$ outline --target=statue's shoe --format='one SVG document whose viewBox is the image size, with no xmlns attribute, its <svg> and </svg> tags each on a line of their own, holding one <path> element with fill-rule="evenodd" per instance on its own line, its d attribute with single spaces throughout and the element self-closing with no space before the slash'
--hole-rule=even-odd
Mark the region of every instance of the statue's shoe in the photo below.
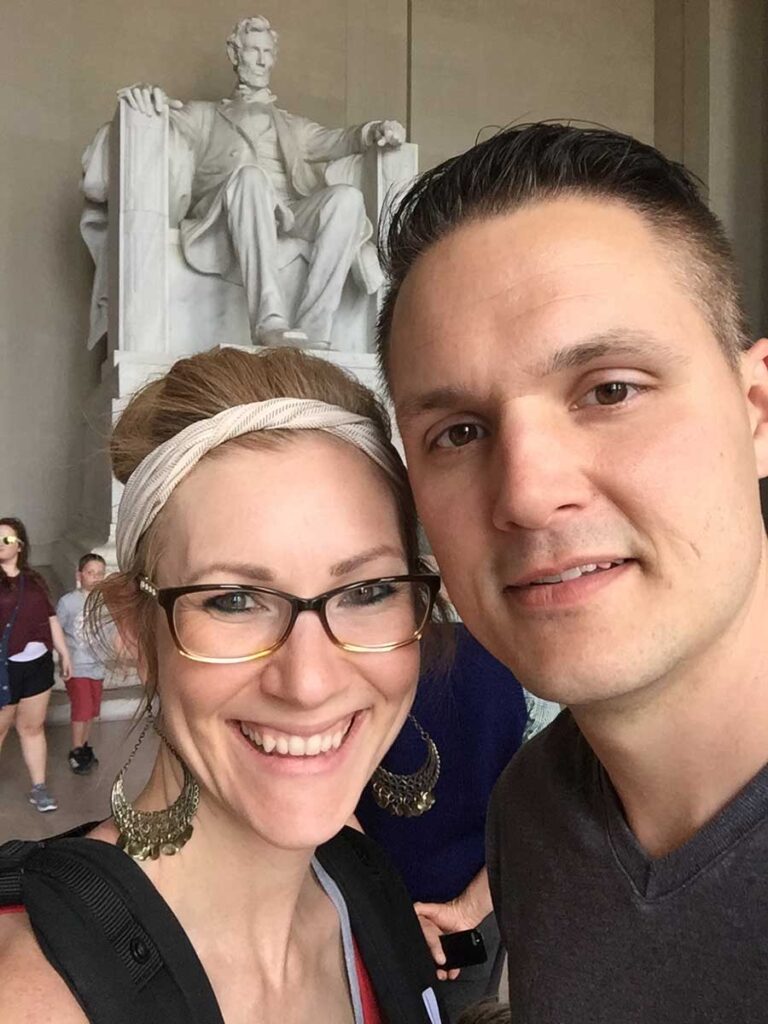
<svg viewBox="0 0 768 1024">
<path fill-rule="evenodd" d="M 311 340 L 305 332 L 297 329 L 290 329 L 280 328 L 262 329 L 257 332 L 256 344 L 272 347 L 292 347 L 306 349 L 326 349 L 330 348 L 330 342 Z"/>
</svg>

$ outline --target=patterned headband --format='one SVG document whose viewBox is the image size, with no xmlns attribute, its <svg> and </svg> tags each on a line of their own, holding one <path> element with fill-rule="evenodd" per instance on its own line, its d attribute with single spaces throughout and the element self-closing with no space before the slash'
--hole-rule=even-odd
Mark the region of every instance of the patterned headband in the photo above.
<svg viewBox="0 0 768 1024">
<path fill-rule="evenodd" d="M 124 572 L 130 567 L 141 537 L 163 507 L 174 490 L 208 452 L 233 438 L 254 432 L 278 429 L 308 429 L 321 430 L 338 437 L 359 448 L 391 477 L 398 482 L 402 479 L 402 464 L 395 450 L 372 420 L 327 403 L 309 399 L 278 398 L 232 407 L 210 418 L 195 422 L 162 444 L 143 459 L 126 483 L 119 506 L 116 537 L 118 567 Z"/>
</svg>

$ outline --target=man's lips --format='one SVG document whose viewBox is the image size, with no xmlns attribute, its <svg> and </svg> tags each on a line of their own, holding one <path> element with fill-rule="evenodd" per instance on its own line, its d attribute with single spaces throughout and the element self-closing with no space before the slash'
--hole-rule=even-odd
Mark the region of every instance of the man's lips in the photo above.
<svg viewBox="0 0 768 1024">
<path fill-rule="evenodd" d="M 507 589 L 519 589 L 532 586 L 553 585 L 558 585 L 578 579 L 583 576 L 607 571 L 633 560 L 621 556 L 613 555 L 597 555 L 576 557 L 554 564 L 544 565 L 534 568 L 507 585 Z"/>
<path fill-rule="evenodd" d="M 530 573 L 525 577 L 529 582 L 505 586 L 503 593 L 521 609 L 546 611 L 558 608 L 566 609 L 578 607 L 628 573 L 636 563 L 634 558 L 601 563 L 586 563 L 587 572 L 578 571 L 582 566 L 573 566 L 549 577 L 536 577 L 530 579 Z"/>
</svg>

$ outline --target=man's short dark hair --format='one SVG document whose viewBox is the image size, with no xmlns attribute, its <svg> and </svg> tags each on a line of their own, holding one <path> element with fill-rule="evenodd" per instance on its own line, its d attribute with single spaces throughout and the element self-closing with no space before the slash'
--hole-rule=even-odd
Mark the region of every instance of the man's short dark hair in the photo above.
<svg viewBox="0 0 768 1024">
<path fill-rule="evenodd" d="M 673 264 L 708 322 L 730 363 L 736 366 L 738 353 L 749 347 L 750 338 L 731 247 L 717 217 L 708 209 L 695 178 L 680 164 L 666 158 L 660 151 L 627 135 L 602 128 L 545 122 L 507 128 L 484 142 L 422 174 L 397 204 L 381 244 L 382 258 L 389 280 L 377 327 L 377 343 L 380 366 L 386 378 L 388 366 L 388 349 L 394 308 L 401 285 L 417 258 L 435 243 L 462 224 L 512 212 L 529 203 L 572 195 L 620 201 L 644 217 L 671 251 Z"/>
</svg>

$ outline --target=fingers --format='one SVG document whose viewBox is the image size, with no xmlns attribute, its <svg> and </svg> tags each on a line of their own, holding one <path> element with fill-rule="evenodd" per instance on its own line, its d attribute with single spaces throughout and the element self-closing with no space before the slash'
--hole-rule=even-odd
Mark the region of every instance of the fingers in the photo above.
<svg viewBox="0 0 768 1024">
<path fill-rule="evenodd" d="M 167 99 L 162 89 L 157 86 L 153 87 L 151 92 L 152 100 L 156 114 L 162 114 L 167 107 Z"/>
<path fill-rule="evenodd" d="M 405 130 L 399 122 L 392 120 L 385 120 L 380 123 L 377 130 L 377 137 L 376 142 L 379 147 L 384 147 L 388 146 L 395 147 L 400 146 L 405 140 Z"/>
<path fill-rule="evenodd" d="M 445 955 L 439 940 L 441 932 L 437 926 L 428 918 L 417 914 L 424 936 L 433 958 L 438 965 L 445 964 Z"/>
<path fill-rule="evenodd" d="M 162 88 L 144 83 L 137 83 L 131 86 L 119 89 L 117 93 L 119 99 L 125 100 L 132 109 L 149 117 L 160 115 L 170 107 L 177 110 L 184 105 L 181 101 L 169 98 Z"/>
</svg>

